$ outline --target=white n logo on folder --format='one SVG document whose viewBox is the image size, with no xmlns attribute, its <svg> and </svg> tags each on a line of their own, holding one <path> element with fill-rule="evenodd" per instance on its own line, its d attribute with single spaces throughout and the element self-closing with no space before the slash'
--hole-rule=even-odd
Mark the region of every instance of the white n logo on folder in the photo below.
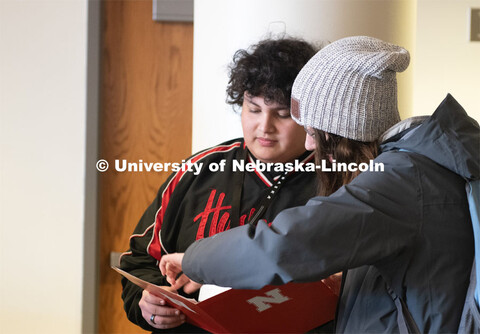
<svg viewBox="0 0 480 334">
<path fill-rule="evenodd" d="M 247 302 L 256 306 L 258 312 L 261 312 L 268 309 L 272 307 L 271 303 L 272 304 L 280 304 L 291 299 L 286 296 L 282 295 L 280 289 L 277 288 L 272 290 L 265 293 L 268 297 L 262 296 L 258 296 L 247 300 Z"/>
</svg>

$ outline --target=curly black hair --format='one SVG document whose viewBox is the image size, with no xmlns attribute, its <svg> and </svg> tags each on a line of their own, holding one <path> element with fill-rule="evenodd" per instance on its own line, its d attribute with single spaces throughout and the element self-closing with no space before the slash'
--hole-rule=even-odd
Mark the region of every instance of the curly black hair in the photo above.
<svg viewBox="0 0 480 334">
<path fill-rule="evenodd" d="M 295 78 L 300 70 L 306 63 L 317 51 L 314 46 L 300 39 L 290 38 L 282 39 L 267 39 L 262 41 L 246 50 L 242 49 L 237 51 L 233 57 L 233 61 L 229 68 L 230 72 L 230 79 L 227 88 L 227 103 L 233 105 L 242 106 L 245 92 L 252 96 L 263 96 L 266 103 L 275 102 L 289 107 L 292 86 Z"/>
</svg>

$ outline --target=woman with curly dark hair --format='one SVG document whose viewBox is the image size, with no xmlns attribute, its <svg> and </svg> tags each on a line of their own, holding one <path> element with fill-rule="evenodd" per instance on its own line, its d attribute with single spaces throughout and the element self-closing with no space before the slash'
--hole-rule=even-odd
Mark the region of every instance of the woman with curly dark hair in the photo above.
<svg viewBox="0 0 480 334">
<path fill-rule="evenodd" d="M 290 117 L 290 97 L 293 82 L 300 69 L 316 52 L 314 47 L 302 40 L 288 38 L 275 40 L 264 40 L 248 49 L 236 51 L 230 69 L 230 78 L 227 90 L 227 102 L 241 108 L 241 120 L 244 137 L 228 141 L 195 154 L 186 162 L 203 166 L 200 172 L 186 170 L 173 173 L 161 187 L 156 198 L 141 218 L 130 240 L 130 249 L 121 256 L 121 268 L 134 275 L 157 285 L 168 286 L 166 279 L 160 272 L 157 264 L 162 255 L 175 252 L 183 252 L 195 241 L 259 219 L 270 221 L 283 209 L 304 204 L 315 194 L 315 172 L 292 172 L 288 174 L 273 170 L 267 171 L 261 169 L 259 163 L 290 163 L 296 160 L 303 162 L 314 161 L 313 153 L 304 149 L 305 131 Z M 146 330 L 168 332 L 198 332 L 202 330 L 185 322 L 185 316 L 175 309 L 167 306 L 163 299 L 155 296 L 124 279 L 122 283 L 124 306 L 129 319 Z M 265 205 L 266 197 L 282 178 L 284 178 L 279 195 Z M 234 163 L 252 163 L 253 170 L 234 171 Z M 224 164 L 222 170 L 213 173 L 208 166 Z M 179 290 L 179 294 L 186 295 L 183 291 Z"/>
</svg>

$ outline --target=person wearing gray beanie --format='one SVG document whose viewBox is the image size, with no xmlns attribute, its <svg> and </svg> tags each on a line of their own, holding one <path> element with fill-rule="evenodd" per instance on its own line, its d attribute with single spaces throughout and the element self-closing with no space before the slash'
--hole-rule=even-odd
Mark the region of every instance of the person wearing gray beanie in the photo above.
<svg viewBox="0 0 480 334">
<path fill-rule="evenodd" d="M 388 129 L 400 121 L 397 103 L 397 88 L 396 73 L 404 71 L 408 67 L 410 60 L 409 52 L 401 47 L 369 36 L 354 36 L 341 39 L 330 44 L 319 51 L 310 59 L 297 76 L 292 87 L 291 116 L 297 123 L 317 133 L 316 138 L 318 145 L 314 143 L 313 136 L 307 136 L 306 148 L 314 151 L 317 146 L 316 159 L 317 165 L 324 164 L 332 170 L 332 161 L 343 163 L 354 162 L 358 164 L 374 159 L 378 153 L 378 139 Z M 326 196 L 332 193 L 341 186 L 348 183 L 359 174 L 360 170 L 324 173 L 321 169 L 317 169 L 319 181 L 317 194 Z"/>
<path fill-rule="evenodd" d="M 480 185 L 480 165 L 477 152 L 480 145 L 480 127 L 449 93 L 432 115 L 398 121 L 396 73 L 405 70 L 409 62 L 409 54 L 404 48 L 370 37 L 359 36 L 340 39 L 322 49 L 303 68 L 296 79 L 292 91 L 291 113 L 294 119 L 307 130 L 306 149 L 315 150 L 320 193 L 304 206 L 283 210 L 271 224 L 261 220 L 256 226 L 242 226 L 207 239 L 200 240 L 191 245 L 184 254 L 173 254 L 162 257 L 161 266 L 180 269 L 191 280 L 242 289 L 257 289 L 269 284 L 280 285 L 289 282 L 318 281 L 342 270 L 342 288 L 338 303 L 335 332 L 340 333 L 446 333 L 469 332 L 462 327 L 462 321 L 480 317 L 478 303 L 472 313 L 462 314 L 468 292 L 474 254 L 473 222 L 478 222 L 474 210 L 469 211 L 469 203 L 474 195 L 480 196 L 480 190 L 465 192 L 466 186 Z M 174 271 L 169 276 L 173 281 L 178 273 Z M 471 208 L 478 207 L 472 199 Z M 478 333 L 478 328 L 470 328 L 472 332 Z"/>
<path fill-rule="evenodd" d="M 374 141 L 385 131 L 400 120 L 397 104 L 397 89 L 396 72 L 402 72 L 408 67 L 410 59 L 409 52 L 403 48 L 371 37 L 361 36 L 356 36 L 342 39 L 323 48 L 305 65 L 296 78 L 292 90 L 292 116 L 299 124 L 321 130 L 347 138 L 364 142 Z"/>
</svg>

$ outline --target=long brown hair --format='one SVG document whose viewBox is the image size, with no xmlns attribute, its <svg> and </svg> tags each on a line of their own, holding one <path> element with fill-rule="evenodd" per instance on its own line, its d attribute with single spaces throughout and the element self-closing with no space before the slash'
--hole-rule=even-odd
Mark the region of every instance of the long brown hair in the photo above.
<svg viewBox="0 0 480 334">
<path fill-rule="evenodd" d="M 315 156 L 317 166 L 322 164 L 322 159 L 326 166 L 332 169 L 332 165 L 330 157 L 338 163 L 364 163 L 375 158 L 378 154 L 378 141 L 368 142 L 362 142 L 349 139 L 336 135 L 328 133 L 328 140 L 326 132 L 315 129 L 315 134 L 314 138 L 316 143 Z M 328 196 L 337 190 L 342 186 L 351 182 L 361 172 L 357 170 L 353 172 L 349 171 L 344 171 L 340 172 L 336 171 L 327 172 L 317 169 L 317 176 L 318 182 L 317 191 L 317 195 L 324 196 Z"/>
</svg>

